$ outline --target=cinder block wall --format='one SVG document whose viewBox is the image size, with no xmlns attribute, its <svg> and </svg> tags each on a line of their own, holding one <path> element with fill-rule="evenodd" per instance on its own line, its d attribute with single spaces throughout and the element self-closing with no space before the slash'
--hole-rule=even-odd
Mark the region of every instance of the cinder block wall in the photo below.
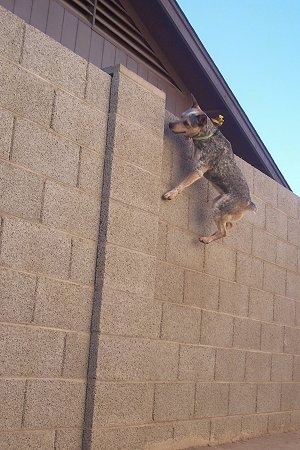
<svg viewBox="0 0 300 450">
<path fill-rule="evenodd" d="M 77 449 L 81 446 L 86 390 L 86 378 L 98 232 L 103 162 L 106 139 L 107 117 L 111 77 L 88 64 L 82 59 L 0 7 L 0 152 L 1 160 L 0 189 L 1 195 L 0 304 L 0 450 L 27 449 Z"/>
<path fill-rule="evenodd" d="M 165 112 L 164 94 L 123 67 L 112 69 L 110 77 L 12 15 L 0 9 L 0 71 L 1 233 L 0 264 L 1 270 L 0 449 L 11 449 L 174 450 L 214 442 L 221 442 L 300 427 L 300 202 L 297 197 L 244 162 L 239 163 L 248 180 L 259 213 L 244 218 L 224 240 L 205 246 L 197 241 L 199 233 L 213 231 L 209 206 L 215 192 L 203 179 L 171 202 L 162 201 L 161 194 L 174 185 L 189 169 L 187 140 L 171 135 L 166 126 L 171 116 Z"/>
</svg>

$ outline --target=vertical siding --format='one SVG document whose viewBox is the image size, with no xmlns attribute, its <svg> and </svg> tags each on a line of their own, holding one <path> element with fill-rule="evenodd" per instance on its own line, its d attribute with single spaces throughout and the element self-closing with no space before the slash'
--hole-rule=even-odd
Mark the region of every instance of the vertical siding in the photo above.
<svg viewBox="0 0 300 450">
<path fill-rule="evenodd" d="M 157 74 L 140 61 L 134 58 L 131 54 L 127 54 L 125 49 L 119 48 L 114 44 L 93 30 L 85 21 L 80 19 L 60 2 L 55 0 L 0 0 L 0 5 L 13 12 L 24 20 L 85 59 L 91 62 L 99 68 L 104 68 L 118 64 L 123 65 L 166 93 L 167 97 L 167 109 L 174 114 L 178 114 L 182 109 L 182 105 L 185 104 L 185 98 L 181 93 L 162 77 Z"/>
</svg>

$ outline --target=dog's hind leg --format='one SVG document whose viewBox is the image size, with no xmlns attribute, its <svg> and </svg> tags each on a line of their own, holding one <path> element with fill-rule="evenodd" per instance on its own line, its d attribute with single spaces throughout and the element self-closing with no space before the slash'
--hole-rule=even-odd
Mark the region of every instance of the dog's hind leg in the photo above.
<svg viewBox="0 0 300 450">
<path fill-rule="evenodd" d="M 225 217 L 219 216 L 221 217 L 215 218 L 215 220 L 217 227 L 217 231 L 210 236 L 206 237 L 199 237 L 199 241 L 204 243 L 207 244 L 214 241 L 222 238 L 226 236 L 227 230 L 226 232 L 227 226 L 227 218 Z"/>
</svg>

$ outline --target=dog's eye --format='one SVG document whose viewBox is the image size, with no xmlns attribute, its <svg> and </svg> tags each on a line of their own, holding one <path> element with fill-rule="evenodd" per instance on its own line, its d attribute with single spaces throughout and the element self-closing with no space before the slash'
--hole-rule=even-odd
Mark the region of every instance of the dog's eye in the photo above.
<svg viewBox="0 0 300 450">
<path fill-rule="evenodd" d="M 189 126 L 189 124 L 188 120 L 184 120 L 183 123 L 185 126 Z"/>
</svg>

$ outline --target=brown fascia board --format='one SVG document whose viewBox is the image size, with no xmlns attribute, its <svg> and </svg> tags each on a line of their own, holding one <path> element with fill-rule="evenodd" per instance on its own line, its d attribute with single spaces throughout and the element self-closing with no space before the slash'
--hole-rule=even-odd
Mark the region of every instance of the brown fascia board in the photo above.
<svg viewBox="0 0 300 450">
<path fill-rule="evenodd" d="M 241 129 L 257 155 L 271 177 L 287 188 L 291 189 L 269 152 L 265 146 L 254 128 L 237 100 L 221 74 L 201 42 L 176 1 L 172 0 L 156 0 L 161 6 L 172 22 L 178 33 L 185 42 L 187 47 L 199 66 L 199 70 L 205 71 L 218 93 L 220 98 L 232 115 L 237 124 Z"/>
</svg>

